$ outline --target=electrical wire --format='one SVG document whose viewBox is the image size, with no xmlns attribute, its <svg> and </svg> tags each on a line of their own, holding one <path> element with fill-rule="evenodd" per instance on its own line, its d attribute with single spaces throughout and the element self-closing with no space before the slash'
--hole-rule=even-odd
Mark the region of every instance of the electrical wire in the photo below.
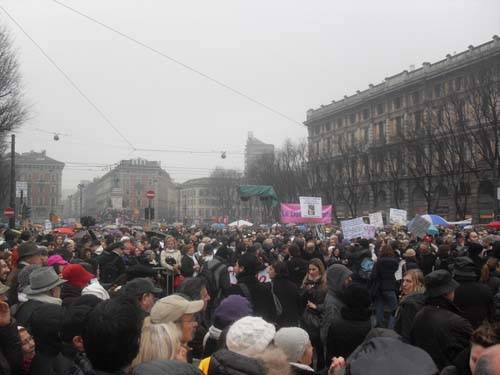
<svg viewBox="0 0 500 375">
<path fill-rule="evenodd" d="M 22 26 L 4 7 L 0 5 L 0 8 L 7 16 L 21 31 L 38 49 L 42 54 L 59 72 L 70 84 L 87 102 L 116 133 L 134 150 L 134 146 L 123 134 L 112 122 L 104 113 L 83 91 L 71 78 L 47 53 L 31 36 Z"/>
<path fill-rule="evenodd" d="M 239 90 L 234 88 L 223 82 L 209 75 L 198 70 L 176 58 L 172 57 L 149 45 L 96 19 L 72 7 L 57 0 L 52 0 L 53 2 L 90 21 L 146 49 L 202 77 L 223 88 L 260 106 L 273 113 L 294 123 L 302 126 L 303 124 L 280 111 L 275 109 L 259 100 Z"/>
</svg>

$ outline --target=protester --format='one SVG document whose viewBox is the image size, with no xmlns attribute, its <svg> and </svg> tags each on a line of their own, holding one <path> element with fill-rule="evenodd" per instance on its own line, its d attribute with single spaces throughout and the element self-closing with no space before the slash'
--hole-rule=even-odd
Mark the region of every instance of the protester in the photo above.
<svg viewBox="0 0 500 375">
<path fill-rule="evenodd" d="M 7 284 L 10 288 L 9 300 L 11 305 L 12 305 L 18 302 L 17 292 L 18 286 L 18 275 L 21 270 L 25 267 L 31 265 L 42 265 L 41 251 L 39 247 L 33 242 L 24 242 L 19 246 L 17 250 L 18 256 L 18 262 L 14 270 L 10 274 L 7 281 Z"/>
<path fill-rule="evenodd" d="M 285 327 L 276 332 L 274 339 L 275 346 L 284 352 L 291 366 L 293 374 L 298 375 L 312 375 L 316 372 L 309 366 L 312 364 L 313 356 L 313 349 L 307 332 L 300 328 L 296 327 Z"/>
<path fill-rule="evenodd" d="M 424 291 L 425 293 L 424 277 L 422 272 L 418 269 L 411 269 L 404 274 L 401 286 L 401 293 L 399 305 L 395 315 L 395 325 L 394 330 L 404 338 L 406 342 L 409 342 L 411 329 L 412 328 L 415 316 L 424 305 L 425 299 Z"/>
<path fill-rule="evenodd" d="M 156 296 L 160 294 L 163 291 L 159 288 L 155 287 L 153 283 L 150 279 L 146 278 L 136 278 L 126 283 L 124 287 L 122 288 L 122 292 L 124 295 L 136 300 L 140 308 L 146 313 L 150 313 L 150 312 L 156 301 Z"/>
<path fill-rule="evenodd" d="M 392 329 L 394 326 L 394 316 L 397 306 L 396 286 L 395 273 L 398 268 L 399 264 L 394 251 L 389 245 L 384 245 L 381 250 L 377 261 L 371 274 L 372 290 L 372 295 L 374 300 L 377 322 L 377 326 L 382 327 L 387 327 Z M 385 315 L 385 311 L 389 311 L 389 318 L 386 322 Z"/>
<path fill-rule="evenodd" d="M 268 267 L 269 276 L 271 280 L 271 287 L 276 307 L 281 309 L 277 315 L 276 324 L 280 327 L 289 327 L 298 326 L 300 314 L 302 308 L 298 288 L 288 277 L 288 268 L 286 263 L 277 261 Z"/>
<path fill-rule="evenodd" d="M 451 276 L 450 272 L 443 270 L 439 270 L 432 272 L 425 277 L 425 285 L 426 289 L 425 296 L 425 305 L 416 315 L 410 335 L 410 342 L 415 345 L 425 350 L 433 359 L 437 366 L 440 370 L 447 366 L 452 365 L 455 359 L 468 345 L 472 331 L 472 327 L 469 322 L 460 316 L 460 312 L 453 302 L 455 290 L 459 285 Z"/>
</svg>

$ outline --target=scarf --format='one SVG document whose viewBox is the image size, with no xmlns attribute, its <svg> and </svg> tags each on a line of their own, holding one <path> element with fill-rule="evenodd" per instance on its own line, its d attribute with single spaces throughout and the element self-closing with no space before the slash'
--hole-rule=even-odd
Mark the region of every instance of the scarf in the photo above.
<svg viewBox="0 0 500 375">
<path fill-rule="evenodd" d="M 47 303 L 54 304 L 61 306 L 62 304 L 62 300 L 59 298 L 53 297 L 46 294 L 39 294 L 37 295 L 30 295 L 28 296 L 28 300 L 33 300 L 38 301 L 43 303 Z"/>
</svg>

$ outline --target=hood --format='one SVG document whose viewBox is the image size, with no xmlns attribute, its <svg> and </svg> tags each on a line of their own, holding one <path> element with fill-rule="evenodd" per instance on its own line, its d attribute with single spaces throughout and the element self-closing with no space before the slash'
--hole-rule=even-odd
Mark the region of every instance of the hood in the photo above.
<svg viewBox="0 0 500 375">
<path fill-rule="evenodd" d="M 141 364 L 134 369 L 131 375 L 200 375 L 200 371 L 195 367 L 190 364 L 178 361 L 169 360 L 167 361 L 162 361 L 158 360 Z"/>
<path fill-rule="evenodd" d="M 347 278 L 352 275 L 353 272 L 343 265 L 339 264 L 334 264 L 327 269 L 327 281 L 328 293 L 331 294 L 342 291 L 344 283 Z"/>
<path fill-rule="evenodd" d="M 403 374 L 408 375 L 434 375 L 439 372 L 431 357 L 423 350 L 405 343 L 397 339 L 388 337 L 377 337 L 365 342 L 361 345 L 349 356 L 348 361 L 350 369 L 350 374 L 355 375 Z"/>
<path fill-rule="evenodd" d="M 262 363 L 256 359 L 251 358 L 228 350 L 220 350 L 213 354 L 210 363 L 209 374 L 234 374 L 257 375 L 266 374 L 266 370 Z"/>
</svg>

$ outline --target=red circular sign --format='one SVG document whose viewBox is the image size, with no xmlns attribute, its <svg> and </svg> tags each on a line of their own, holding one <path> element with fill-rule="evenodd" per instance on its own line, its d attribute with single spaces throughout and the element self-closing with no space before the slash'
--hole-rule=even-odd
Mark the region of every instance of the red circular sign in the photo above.
<svg viewBox="0 0 500 375">
<path fill-rule="evenodd" d="M 146 196 L 149 199 L 154 199 L 155 195 L 155 192 L 151 190 L 149 191 L 147 191 Z"/>
<path fill-rule="evenodd" d="M 14 209 L 9 207 L 8 207 L 4 209 L 4 216 L 8 218 L 10 218 L 14 217 Z"/>
</svg>

